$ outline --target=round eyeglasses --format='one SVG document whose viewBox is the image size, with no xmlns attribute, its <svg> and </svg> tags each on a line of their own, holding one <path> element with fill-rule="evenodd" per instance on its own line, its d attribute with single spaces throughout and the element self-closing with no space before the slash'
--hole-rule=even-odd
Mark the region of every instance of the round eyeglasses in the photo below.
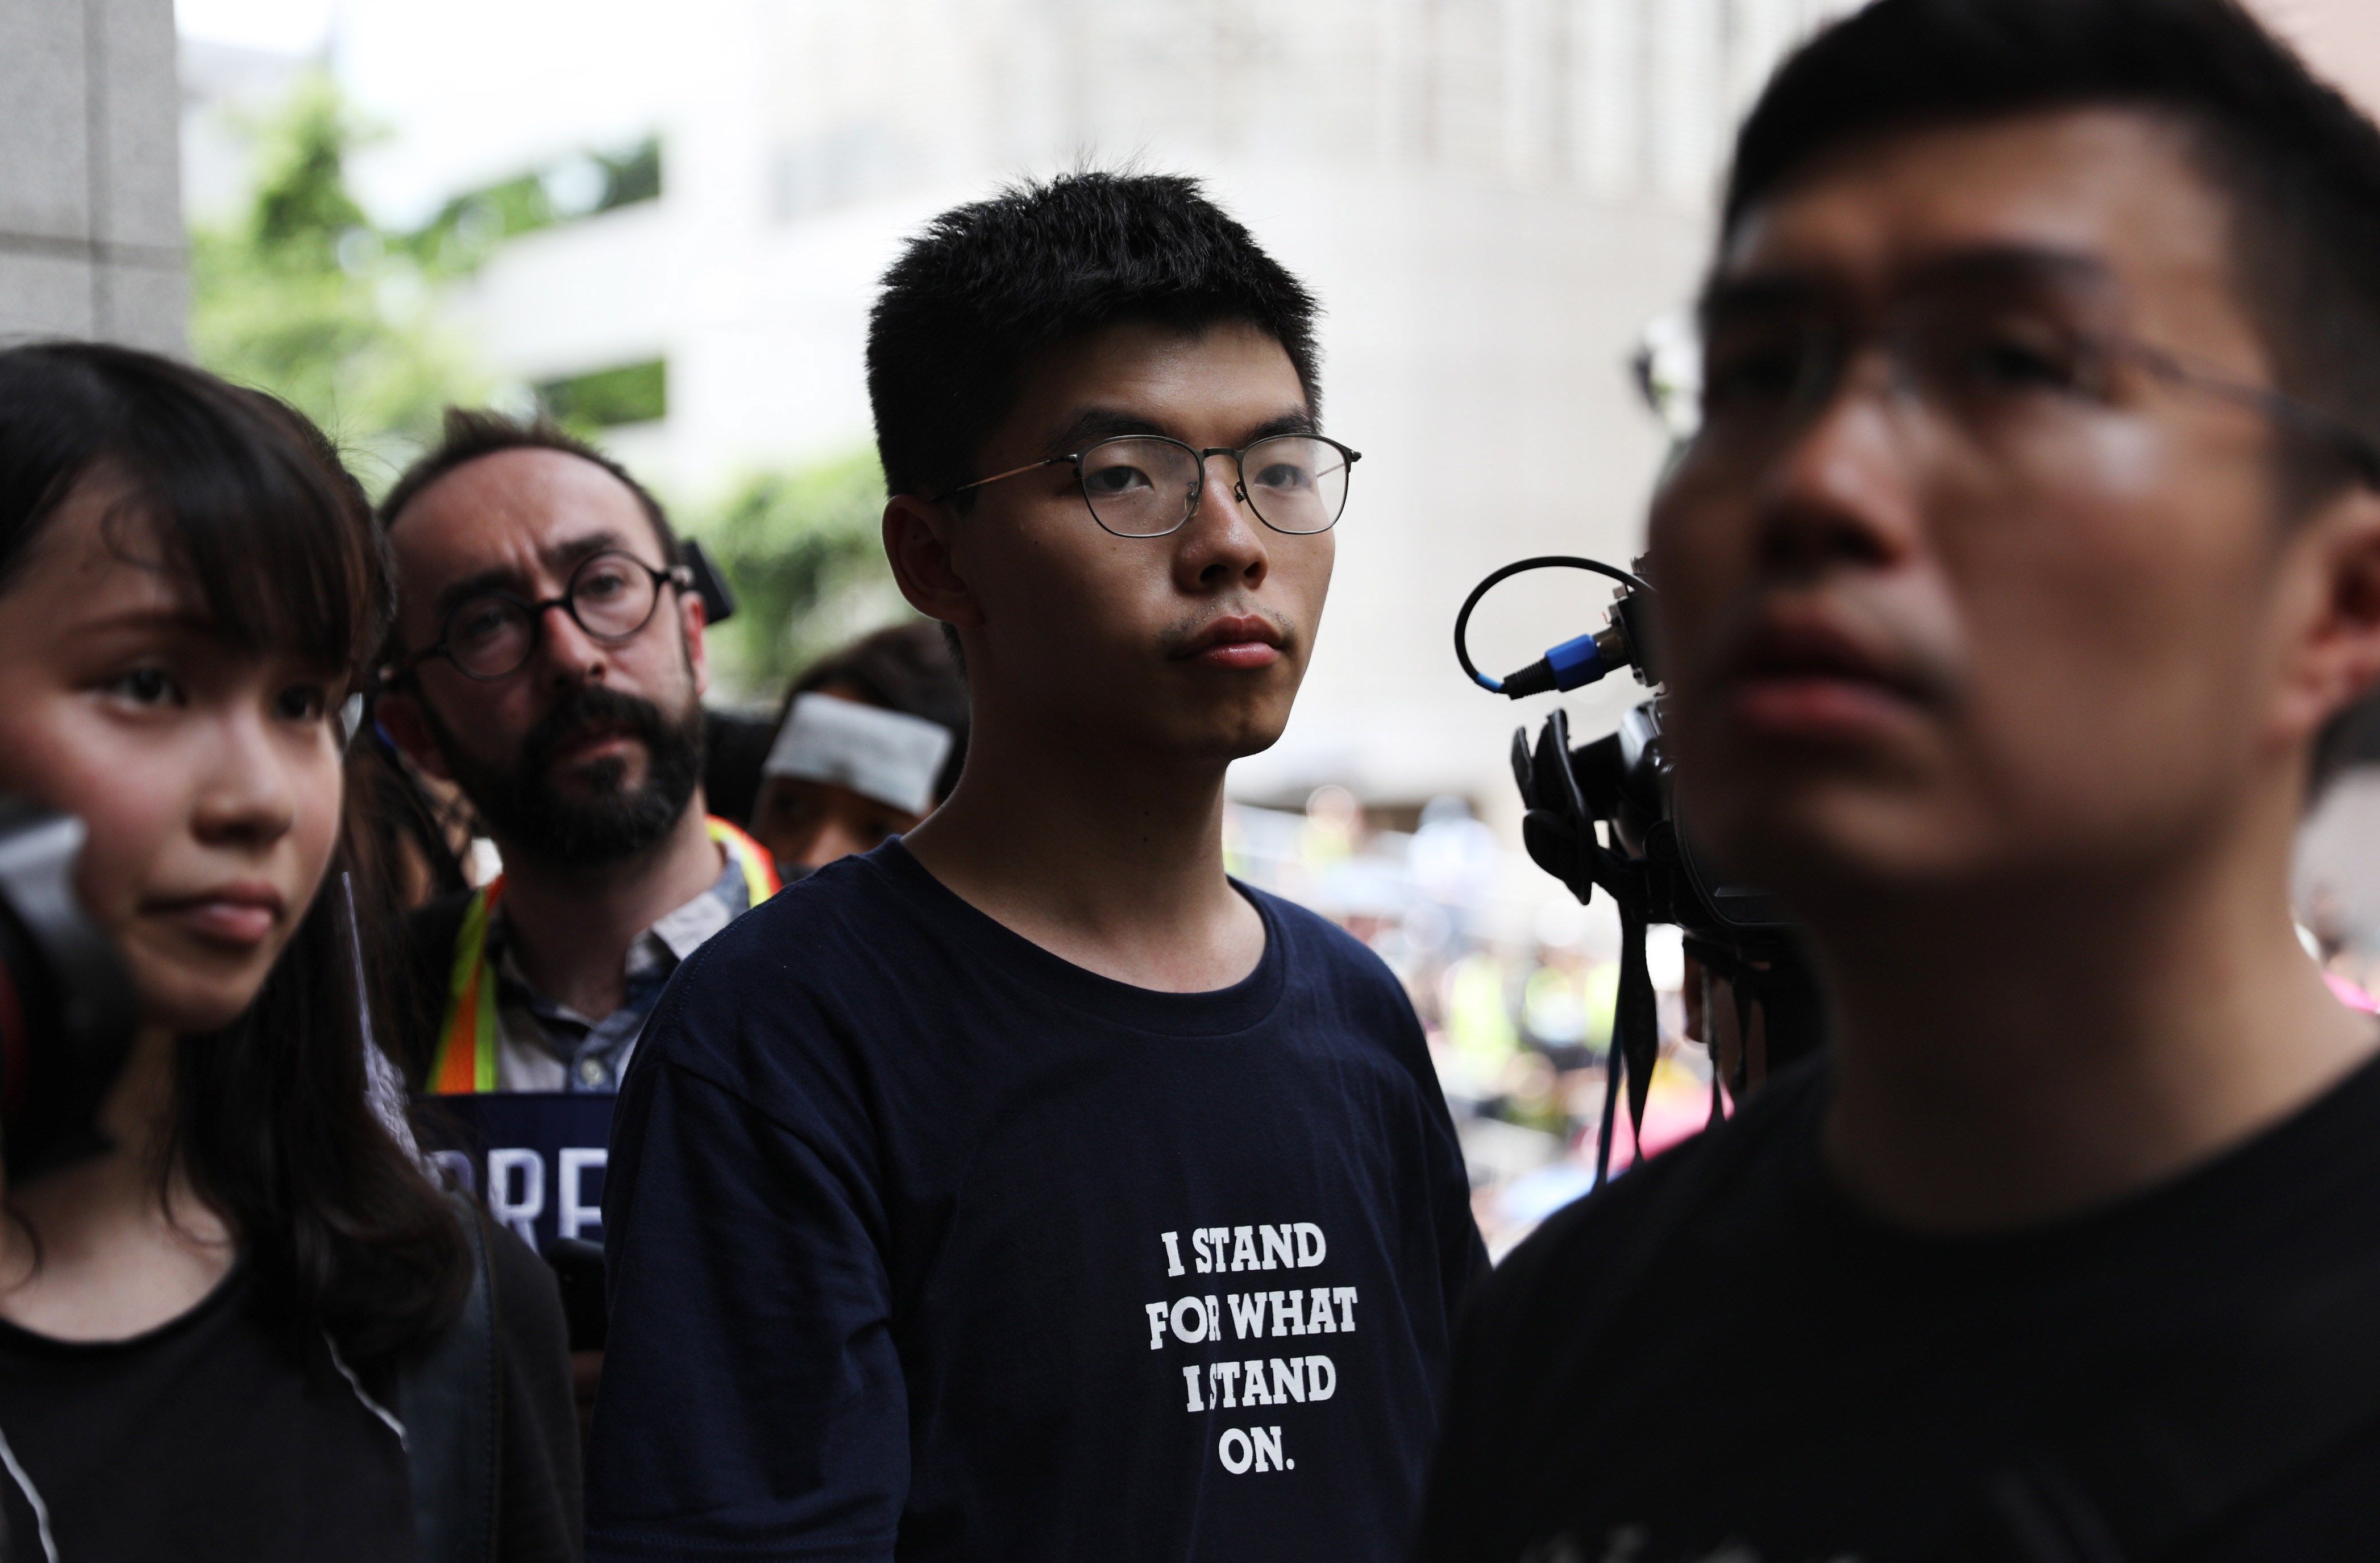
<svg viewBox="0 0 2380 1563">
<path fill-rule="evenodd" d="M 686 567 L 655 568 L 623 551 L 607 551 L 587 557 L 571 574 L 563 595 L 536 602 L 502 590 L 490 590 L 466 598 L 448 616 L 438 641 L 404 658 L 388 671 L 391 678 L 401 677 L 431 657 L 443 657 L 469 678 L 487 681 L 506 677 L 528 664 L 535 650 L 547 611 L 561 607 L 589 637 L 605 644 L 620 644 L 638 635 L 654 617 L 663 585 L 689 588 L 693 578 Z"/>
<path fill-rule="evenodd" d="M 1203 494 L 1208 458 L 1219 456 L 1232 457 L 1235 470 L 1233 495 L 1271 530 L 1289 535 L 1308 535 L 1330 531 L 1345 507 L 1350 469 L 1362 454 L 1323 435 L 1273 435 L 1241 448 L 1196 446 L 1161 435 L 1130 435 L 1107 439 L 1077 453 L 1050 458 L 947 490 L 932 497 L 937 504 L 975 489 L 1047 467 L 1073 466 L 1078 489 L 1096 523 L 1113 535 L 1134 538 L 1163 537 L 1183 528 L 1195 514 Z"/>
</svg>

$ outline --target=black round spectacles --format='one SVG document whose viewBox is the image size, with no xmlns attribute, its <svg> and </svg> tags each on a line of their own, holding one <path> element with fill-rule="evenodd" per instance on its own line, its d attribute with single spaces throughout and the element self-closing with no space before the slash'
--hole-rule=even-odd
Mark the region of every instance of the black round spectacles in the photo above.
<svg viewBox="0 0 2380 1563">
<path fill-rule="evenodd" d="M 638 634 L 654 617 L 664 584 L 685 589 L 692 585 L 692 572 L 681 565 L 659 569 L 623 551 L 608 551 L 591 556 L 575 568 L 561 596 L 535 601 L 495 588 L 467 598 L 448 615 L 439 641 L 405 657 L 388 670 L 388 679 L 401 678 L 430 658 L 443 657 L 468 677 L 485 681 L 504 678 L 526 665 L 534 653 L 547 611 L 561 607 L 588 636 L 605 644 L 620 644 Z"/>
<path fill-rule="evenodd" d="M 1351 468 L 1362 454 L 1334 440 L 1310 433 L 1269 436 L 1244 447 L 1196 447 L 1163 435 L 1130 435 L 1106 439 L 1077 453 L 1052 457 L 949 489 L 932 497 L 937 504 L 979 487 L 1048 467 L 1072 465 L 1079 490 L 1096 523 L 1116 536 L 1141 538 L 1165 536 L 1183 528 L 1195 514 L 1203 494 L 1208 458 L 1231 456 L 1235 469 L 1234 498 L 1246 504 L 1267 527 L 1287 535 L 1308 535 L 1330 531 L 1344 508 Z"/>
</svg>

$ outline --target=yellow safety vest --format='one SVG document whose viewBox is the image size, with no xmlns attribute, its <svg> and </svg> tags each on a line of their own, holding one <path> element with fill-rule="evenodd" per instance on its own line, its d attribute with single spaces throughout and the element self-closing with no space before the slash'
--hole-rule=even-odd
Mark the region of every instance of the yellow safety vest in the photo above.
<svg viewBox="0 0 2380 1563">
<path fill-rule="evenodd" d="M 489 918 L 503 896 L 504 878 L 501 875 L 471 896 L 455 940 L 449 995 L 429 1085 L 431 1094 L 466 1094 L 496 1091 L 498 1050 L 496 978 L 487 951 Z M 707 817 L 709 835 L 742 870 L 750 904 L 756 907 L 782 888 L 771 854 L 745 832 L 718 817 Z"/>
</svg>

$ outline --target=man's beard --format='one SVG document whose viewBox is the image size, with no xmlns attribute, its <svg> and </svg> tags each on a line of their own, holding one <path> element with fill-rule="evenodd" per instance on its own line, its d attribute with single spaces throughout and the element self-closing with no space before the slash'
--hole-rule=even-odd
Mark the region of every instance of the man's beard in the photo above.
<svg viewBox="0 0 2380 1563">
<path fill-rule="evenodd" d="M 597 684 L 586 684 L 568 693 L 528 731 L 511 766 L 482 765 L 469 757 L 424 702 L 424 714 L 440 741 L 452 773 L 505 853 L 556 866 L 598 866 L 620 862 L 655 845 L 681 820 L 703 772 L 703 714 L 699 701 L 690 702 L 686 716 L 673 723 L 654 703 Z M 648 758 L 641 786 L 625 788 L 626 759 L 613 754 L 574 765 L 577 787 L 566 788 L 554 782 L 555 755 L 566 743 L 597 727 L 618 729 L 641 743 Z"/>
</svg>

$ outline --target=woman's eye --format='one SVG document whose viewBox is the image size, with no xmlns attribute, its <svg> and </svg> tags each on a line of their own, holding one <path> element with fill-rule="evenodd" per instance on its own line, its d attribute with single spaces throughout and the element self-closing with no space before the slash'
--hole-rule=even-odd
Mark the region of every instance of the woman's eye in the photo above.
<svg viewBox="0 0 2380 1563">
<path fill-rule="evenodd" d="M 316 685 L 298 685 L 285 688 L 274 699 L 274 714 L 286 721 L 307 723 L 322 720 L 331 709 L 327 690 Z"/>
<path fill-rule="evenodd" d="M 146 666 L 133 669 L 116 677 L 108 687 L 109 692 L 131 704 L 146 707 L 182 703 L 183 692 L 174 678 L 162 668 Z"/>
</svg>

